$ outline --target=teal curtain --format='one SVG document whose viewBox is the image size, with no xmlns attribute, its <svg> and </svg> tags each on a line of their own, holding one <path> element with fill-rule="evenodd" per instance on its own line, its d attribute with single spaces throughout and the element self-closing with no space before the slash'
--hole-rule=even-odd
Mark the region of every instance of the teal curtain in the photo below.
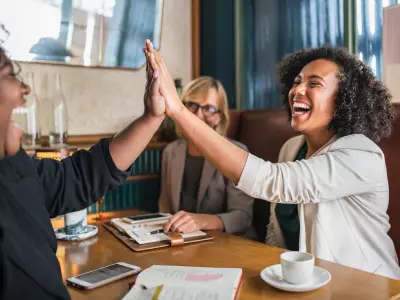
<svg viewBox="0 0 400 300">
<path fill-rule="evenodd" d="M 158 200 L 160 192 L 160 177 L 154 177 L 156 178 L 151 178 L 134 181 L 128 181 L 119 187 L 107 193 L 106 194 L 101 208 L 103 212 L 114 211 L 128 209 L 138 209 L 150 212 L 158 212 Z M 157 149 L 146 149 L 141 153 L 132 166 L 131 172 L 131 176 L 155 174 L 161 175 L 162 147 Z M 93 204 L 89 209 L 89 213 L 97 213 L 97 204 Z"/>
<path fill-rule="evenodd" d="M 234 36 L 234 2 L 231 0 L 202 0 L 200 3 L 200 75 L 213 77 L 219 80 L 225 88 L 227 95 L 229 108 L 235 108 L 235 69 Z"/>
<path fill-rule="evenodd" d="M 307 47 L 316 47 L 326 44 L 337 46 L 344 46 L 344 33 L 343 0 L 332 0 L 328 1 L 322 0 L 244 0 L 243 15 L 244 37 L 243 48 L 244 56 L 242 64 L 242 98 L 240 102 L 243 109 L 251 109 L 274 108 L 281 106 L 279 96 L 279 89 L 276 76 L 276 67 L 285 55 Z"/>
</svg>

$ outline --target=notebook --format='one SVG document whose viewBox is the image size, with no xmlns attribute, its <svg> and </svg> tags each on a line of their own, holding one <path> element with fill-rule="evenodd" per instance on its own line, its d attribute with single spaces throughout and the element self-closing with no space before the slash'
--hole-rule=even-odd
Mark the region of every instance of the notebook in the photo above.
<svg viewBox="0 0 400 300">
<path fill-rule="evenodd" d="M 155 234 L 149 234 L 150 232 L 155 231 L 162 230 L 166 220 L 155 220 L 150 222 L 137 224 L 133 224 L 127 223 L 122 219 L 118 218 L 110 219 L 110 223 L 120 231 L 123 232 L 139 244 L 146 244 L 160 242 L 164 241 L 168 241 L 171 239 L 162 232 Z M 197 231 L 192 233 L 182 234 L 182 237 L 185 239 L 197 237 L 205 237 L 208 235 L 202 231 Z"/>
<path fill-rule="evenodd" d="M 238 268 L 215 268 L 154 265 L 153 266 L 141 272 L 138 276 L 135 284 L 122 300 L 150 300 L 157 299 L 161 300 L 186 299 L 235 300 L 242 277 L 242 269 Z"/>
<path fill-rule="evenodd" d="M 170 232 L 165 234 L 163 231 L 163 226 L 172 215 L 164 214 L 161 218 L 159 217 L 153 218 L 155 214 L 148 215 L 143 215 L 139 216 L 141 220 L 132 222 L 133 219 L 137 219 L 137 216 L 124 218 L 114 218 L 107 222 L 101 224 L 117 238 L 132 250 L 137 252 L 168 247 L 172 247 L 198 243 L 202 242 L 211 241 L 215 238 L 212 235 L 202 231 L 199 231 L 186 234 L 181 234 Z M 149 232 L 159 230 L 161 232 L 154 234 L 149 234 Z"/>
</svg>

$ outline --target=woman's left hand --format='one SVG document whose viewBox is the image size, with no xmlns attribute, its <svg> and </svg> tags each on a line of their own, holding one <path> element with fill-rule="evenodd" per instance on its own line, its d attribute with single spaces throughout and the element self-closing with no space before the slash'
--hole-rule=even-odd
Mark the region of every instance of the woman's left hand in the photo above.
<svg viewBox="0 0 400 300">
<path fill-rule="evenodd" d="M 201 230 L 203 228 L 204 224 L 203 220 L 202 219 L 199 214 L 187 213 L 189 212 L 184 211 L 180 211 L 173 216 L 172 216 L 170 220 L 164 225 L 164 232 L 171 231 L 182 233 L 188 233 Z"/>
</svg>

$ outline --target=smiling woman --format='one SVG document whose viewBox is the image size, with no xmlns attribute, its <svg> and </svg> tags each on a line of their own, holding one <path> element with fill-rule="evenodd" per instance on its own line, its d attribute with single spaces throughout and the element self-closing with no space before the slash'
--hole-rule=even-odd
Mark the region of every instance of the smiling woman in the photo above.
<svg viewBox="0 0 400 300">
<path fill-rule="evenodd" d="M 164 229 L 187 233 L 200 230 L 219 230 L 249 238 L 256 238 L 252 225 L 253 199 L 234 187 L 232 183 L 228 181 L 207 161 L 199 154 L 195 146 L 181 135 L 179 128 L 177 128 L 181 138 L 167 146 L 163 151 L 161 185 L 161 191 L 158 203 L 161 212 L 173 213 L 174 215 L 165 225 Z M 183 104 L 190 112 L 220 135 L 224 136 L 229 123 L 229 116 L 227 96 L 224 88 L 220 82 L 212 77 L 204 76 L 195 79 L 188 83 L 183 90 L 182 97 Z M 236 141 L 229 140 L 243 149 L 247 150 L 246 146 Z"/>
<path fill-rule="evenodd" d="M 237 187 L 253 197 L 280 204 L 284 210 L 275 213 L 276 205 L 271 205 L 271 219 L 268 228 L 267 242 L 282 247 L 297 248 L 301 251 L 310 253 L 319 258 L 389 277 L 400 279 L 400 271 L 394 245 L 387 233 L 390 227 L 387 214 L 388 201 L 388 185 L 384 155 L 375 142 L 390 134 L 394 115 L 390 102 L 391 96 L 386 88 L 373 74 L 370 68 L 343 49 L 327 47 L 299 51 L 284 59 L 279 70 L 282 98 L 287 110 L 292 127 L 301 134 L 285 143 L 281 150 L 278 164 L 264 161 L 228 142 L 185 109 L 174 90 L 174 85 L 163 60 L 148 42 L 147 49 L 152 69 L 160 72 L 160 94 L 165 98 L 167 114 L 172 117 L 200 153 L 224 175 L 235 183 Z"/>
<path fill-rule="evenodd" d="M 292 120 L 292 111 L 291 107 L 294 94 L 300 84 L 300 92 L 297 97 L 302 97 L 302 92 L 307 91 L 306 96 L 311 105 L 318 105 L 318 114 L 321 110 L 321 106 L 331 105 L 329 109 L 324 106 L 324 111 L 331 110 L 325 121 L 330 118 L 329 126 L 330 130 L 340 137 L 352 134 L 363 134 L 377 143 L 381 138 L 388 137 L 391 132 L 394 112 L 390 103 L 391 95 L 382 82 L 377 79 L 371 69 L 355 57 L 349 54 L 347 50 L 327 47 L 304 50 L 290 55 L 282 62 L 278 71 L 281 84 L 281 99 L 288 112 L 289 119 Z M 313 102 L 318 99 L 318 104 Z M 313 114 L 317 109 L 312 109 Z"/>
<path fill-rule="evenodd" d="M 20 146 L 20 142 L 23 132 L 16 123 L 12 123 L 12 110 L 24 104 L 24 96 L 30 93 L 30 88 L 21 81 L 19 79 L 11 61 L 6 55 L 3 48 L 0 47 L 0 118 L 1 122 L 0 129 L 0 159 L 7 154 L 12 155 L 16 154 Z"/>
<path fill-rule="evenodd" d="M 0 299 L 70 299 L 62 280 L 60 269 L 56 256 L 57 245 L 55 235 L 49 219 L 61 215 L 85 209 L 100 199 L 106 192 L 117 187 L 123 183 L 130 172 L 130 167 L 147 145 L 165 117 L 165 107 L 164 102 L 157 101 L 158 73 L 153 73 L 151 84 L 147 85 L 144 97 L 145 106 L 143 115 L 133 121 L 122 131 L 110 139 L 102 139 L 88 150 L 78 151 L 60 161 L 30 157 L 20 146 L 21 130 L 12 123 L 12 111 L 24 104 L 24 96 L 30 92 L 30 88 L 20 80 L 13 63 L 8 57 L 0 42 Z M 2 25 L 0 22 L 0 40 Z"/>
<path fill-rule="evenodd" d="M 320 141 L 315 147 L 314 152 L 322 146 L 334 133 L 329 128 L 329 124 L 332 120 L 338 80 L 337 76 L 339 69 L 335 63 L 325 59 L 319 59 L 313 61 L 306 65 L 293 81 L 291 90 L 289 91 L 288 98 L 290 109 L 289 115 L 291 120 L 291 126 L 295 131 L 310 135 L 317 136 Z M 309 147 L 308 150 L 310 155 L 313 149 Z"/>
<path fill-rule="evenodd" d="M 322 48 L 305 50 L 288 56 L 281 64 L 278 73 L 281 80 L 281 87 L 282 101 L 287 110 L 291 125 L 294 130 L 303 134 L 306 141 L 297 153 L 296 160 L 306 159 L 316 152 L 335 135 L 339 137 L 359 133 L 363 134 L 377 142 L 382 137 L 388 136 L 391 131 L 391 122 L 394 116 L 390 101 L 391 96 L 386 89 L 365 67 L 346 52 L 342 50 L 324 47 Z M 271 221 L 268 228 L 267 239 L 268 243 L 285 247 L 295 251 L 299 249 L 300 223 L 297 204 L 288 205 L 279 203 L 271 205 Z M 363 88 L 371 83 L 369 90 Z M 377 127 L 373 124 L 381 124 Z"/>
</svg>

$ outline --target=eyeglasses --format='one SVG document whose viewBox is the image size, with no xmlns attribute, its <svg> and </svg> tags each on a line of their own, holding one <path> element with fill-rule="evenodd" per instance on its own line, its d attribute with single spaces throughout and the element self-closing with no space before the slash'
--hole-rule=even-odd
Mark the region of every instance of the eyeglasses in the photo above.
<svg viewBox="0 0 400 300">
<path fill-rule="evenodd" d="M 188 101 L 183 103 L 187 109 L 193 113 L 195 113 L 197 112 L 199 108 L 201 108 L 204 115 L 204 116 L 209 117 L 210 117 L 219 112 L 219 109 L 211 105 L 208 105 L 202 106 L 198 104 L 193 102 Z"/>
</svg>

